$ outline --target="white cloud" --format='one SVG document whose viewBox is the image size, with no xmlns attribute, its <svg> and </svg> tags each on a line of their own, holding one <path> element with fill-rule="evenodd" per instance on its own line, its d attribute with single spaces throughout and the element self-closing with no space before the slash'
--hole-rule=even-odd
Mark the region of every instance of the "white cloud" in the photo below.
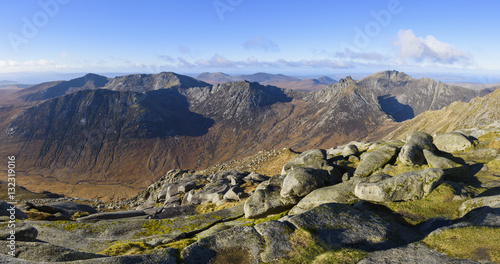
<svg viewBox="0 0 500 264">
<path fill-rule="evenodd" d="M 168 65 L 163 65 L 164 67 L 177 68 L 287 68 L 298 68 L 302 67 L 311 68 L 333 68 L 337 69 L 342 68 L 347 68 L 353 65 L 349 63 L 332 59 L 306 60 L 308 59 L 298 60 L 290 60 L 280 59 L 272 61 L 261 61 L 254 57 L 250 57 L 245 60 L 231 60 L 220 54 L 214 54 L 210 59 L 197 60 L 192 63 L 181 57 L 174 59 L 169 56 L 159 56 L 157 57 L 169 63 Z"/>
<path fill-rule="evenodd" d="M 280 51 L 280 49 L 278 45 L 273 41 L 265 37 L 258 35 L 247 41 L 248 42 L 243 43 L 243 47 L 246 49 L 250 49 L 261 50 L 268 52 L 276 52 Z"/>
<path fill-rule="evenodd" d="M 400 30 L 398 33 L 398 40 L 394 45 L 399 46 L 400 50 L 398 56 L 401 64 L 409 61 L 437 63 L 450 65 L 453 64 L 462 64 L 466 65 L 471 63 L 471 56 L 450 44 L 439 41 L 433 36 L 429 35 L 425 38 L 417 37 L 412 30 Z"/>
</svg>

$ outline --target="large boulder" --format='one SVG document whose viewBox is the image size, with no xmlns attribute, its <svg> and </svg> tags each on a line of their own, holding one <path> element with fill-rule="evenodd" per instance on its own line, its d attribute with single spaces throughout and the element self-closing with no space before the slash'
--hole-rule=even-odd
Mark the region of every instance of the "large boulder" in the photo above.
<svg viewBox="0 0 500 264">
<path fill-rule="evenodd" d="M 189 191 L 183 198 L 182 205 L 194 205 L 208 203 L 216 203 L 220 201 L 225 193 L 230 189 L 229 182 L 226 180 L 219 180 L 209 183 L 203 188 L 197 191 L 193 190 Z"/>
<path fill-rule="evenodd" d="M 444 157 L 439 156 L 428 150 L 424 148 L 423 153 L 427 162 L 431 168 L 436 168 L 444 170 L 445 174 L 444 173 L 445 180 L 460 181 L 464 179 L 468 176 L 468 171 L 461 165 L 451 160 Z"/>
<path fill-rule="evenodd" d="M 383 168 L 386 164 L 395 159 L 399 148 L 390 145 L 386 145 L 372 152 L 363 159 L 357 167 L 354 173 L 354 177 L 366 177 L 370 175 L 377 170 Z"/>
<path fill-rule="evenodd" d="M 245 218 L 257 218 L 264 217 L 268 215 L 279 213 L 292 207 L 298 202 L 298 198 L 294 197 L 283 197 L 280 195 L 281 187 L 284 177 L 280 175 L 275 175 L 271 179 L 260 184 L 254 192 L 248 199 L 244 204 Z"/>
<path fill-rule="evenodd" d="M 312 191 L 319 188 L 336 183 L 329 175 L 325 170 L 312 169 L 308 168 L 294 168 L 289 171 L 283 181 L 282 186 L 280 193 L 281 197 L 304 197 Z"/>
<path fill-rule="evenodd" d="M 352 155 L 356 156 L 359 155 L 359 151 L 356 145 L 352 144 L 349 144 L 343 148 L 342 155 L 343 156 L 346 158 Z"/>
<path fill-rule="evenodd" d="M 256 264 L 260 263 L 260 254 L 264 248 L 264 244 L 259 233 L 252 227 L 244 226 L 246 227 L 235 227 L 201 239 L 185 248 L 182 252 L 182 259 L 185 264 L 212 263 L 232 263 L 237 264 L 241 263 Z"/>
<path fill-rule="evenodd" d="M 59 246 L 53 245 L 43 242 L 28 242 L 16 241 L 15 247 L 16 246 L 15 250 L 16 258 L 18 259 L 34 261 L 37 263 L 46 262 L 54 262 L 73 261 L 91 259 L 100 258 L 104 258 L 108 256 L 78 251 Z M 1 248 L 0 252 L 6 254 L 9 252 L 3 252 L 8 250 L 8 246 L 9 242 L 5 241 L 0 241 Z M 0 263 L 5 263 L 1 260 L 0 258 Z"/>
<path fill-rule="evenodd" d="M 322 204 L 331 203 L 349 203 L 358 199 L 353 195 L 356 184 L 360 182 L 362 178 L 358 177 L 355 177 L 349 180 L 338 184 L 317 189 L 313 191 L 306 196 L 296 205 L 290 210 L 289 215 L 297 214 L 302 213 Z"/>
<path fill-rule="evenodd" d="M 433 264 L 477 264 L 481 263 L 471 260 L 453 258 L 429 248 L 425 245 L 419 242 L 415 242 L 410 244 L 394 248 L 372 252 L 364 259 L 357 263 L 360 264 L 376 264 L 397 263 L 420 264 L 418 263 Z"/>
<path fill-rule="evenodd" d="M 25 213 L 20 210 L 15 206 L 4 201 L 0 201 L 0 216 L 6 216 L 10 218 L 13 214 L 15 217 L 15 219 L 20 220 L 28 218 L 28 217 Z"/>
<path fill-rule="evenodd" d="M 473 146 L 472 142 L 465 136 L 463 134 L 456 132 L 449 132 L 451 133 L 447 133 L 439 135 L 434 139 L 434 143 L 437 148 L 442 151 L 447 152 L 452 152 L 463 151 Z"/>
<path fill-rule="evenodd" d="M 292 168 L 297 167 L 317 169 L 324 169 L 327 164 L 326 155 L 326 151 L 322 149 L 313 149 L 304 152 L 290 160 L 282 169 L 281 175 L 286 175 Z"/>
<path fill-rule="evenodd" d="M 442 179 L 444 174 L 443 170 L 432 168 L 423 170 L 403 173 L 391 178 L 386 179 L 375 183 L 371 183 L 361 182 L 356 185 L 354 193 L 357 197 L 364 200 L 380 202 L 391 201 L 403 201 L 420 199 L 430 193 L 439 183 Z"/>
<path fill-rule="evenodd" d="M 35 241 L 38 235 L 38 230 L 32 226 L 26 223 L 20 222 L 8 223 L 10 222 L 0 223 L 0 240 L 19 241 Z M 10 233 L 14 230 L 14 234 Z"/>
<path fill-rule="evenodd" d="M 477 208 L 483 207 L 500 208 L 500 195 L 495 195 L 491 196 L 487 196 L 474 198 L 466 201 L 460 206 L 458 210 L 461 216 L 462 216 Z"/>
<path fill-rule="evenodd" d="M 432 136 L 424 132 L 415 132 L 408 137 L 407 141 L 400 151 L 399 155 L 399 159 L 403 164 L 412 166 L 415 165 L 420 165 L 425 164 L 425 158 L 422 150 L 426 149 L 430 151 L 435 151 L 435 147 L 432 141 Z"/>
<path fill-rule="evenodd" d="M 329 204 L 323 204 L 303 213 L 282 218 L 280 221 L 286 221 L 292 224 L 297 228 L 307 230 L 317 236 L 326 243 L 339 247 L 353 247 L 365 250 L 371 250 L 384 248 L 390 246 L 395 246 L 403 241 L 401 230 L 397 223 L 381 217 L 368 211 L 358 210 L 347 204 L 327 203 Z"/>
<path fill-rule="evenodd" d="M 285 257 L 287 252 L 291 252 L 293 250 L 292 245 L 289 241 L 289 237 L 293 232 L 293 228 L 286 223 L 272 220 L 255 225 L 254 227 L 264 240 L 266 245 L 265 250 L 261 252 L 260 256 L 263 262 L 267 263 L 277 261 Z"/>
</svg>

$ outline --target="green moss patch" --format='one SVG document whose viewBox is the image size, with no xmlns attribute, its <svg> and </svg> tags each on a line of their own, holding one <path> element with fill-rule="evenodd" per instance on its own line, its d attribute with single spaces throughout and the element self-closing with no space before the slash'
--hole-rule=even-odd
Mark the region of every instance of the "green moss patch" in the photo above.
<svg viewBox="0 0 500 264">
<path fill-rule="evenodd" d="M 428 165 L 424 165 L 408 166 L 398 162 L 393 166 L 387 166 L 386 168 L 381 171 L 382 172 L 391 176 L 396 176 L 402 173 L 413 171 L 423 170 L 429 168 L 429 166 Z"/>
<path fill-rule="evenodd" d="M 162 220 L 153 220 L 147 221 L 142 225 L 143 231 L 138 234 L 137 233 L 137 237 L 145 237 L 155 235 L 169 234 L 172 230 L 170 226 L 172 223 L 172 221 L 168 219 L 164 219 Z"/>
<path fill-rule="evenodd" d="M 240 204 L 244 203 L 247 200 L 241 200 L 243 201 L 231 202 L 227 202 L 218 206 L 214 203 L 207 203 L 199 205 L 198 204 L 195 208 L 195 211 L 199 214 L 204 214 L 208 213 L 225 209 L 231 208 Z"/>
<path fill-rule="evenodd" d="M 296 264 L 312 263 L 317 264 L 322 263 L 343 263 L 347 264 L 352 263 L 356 263 L 366 257 L 367 253 L 361 250 L 344 248 L 343 249 L 334 247 L 326 244 L 319 239 L 314 235 L 306 230 L 302 229 L 297 229 L 291 234 L 290 239 L 293 249 L 288 256 L 276 262 L 277 263 L 298 263 Z"/>
<path fill-rule="evenodd" d="M 454 189 L 450 186 L 446 184 L 441 184 L 427 196 L 419 200 L 400 202 L 387 202 L 383 204 L 395 212 L 403 216 L 406 221 L 411 224 L 418 224 L 433 218 L 439 218 L 454 219 L 458 217 L 458 209 L 463 202 L 462 200 L 453 201 L 455 193 Z"/>
<path fill-rule="evenodd" d="M 434 248 L 451 256 L 459 258 L 471 259 L 485 261 L 491 261 L 496 263 L 500 263 L 500 228 L 488 227 L 464 227 L 466 228 L 449 229 L 435 235 L 429 236 L 422 241 L 430 247 Z"/>
<path fill-rule="evenodd" d="M 238 220 L 244 222 L 243 226 L 253 226 L 258 224 L 261 223 L 273 220 L 278 220 L 283 217 L 287 215 L 290 210 L 287 210 L 281 213 L 267 216 L 267 217 L 255 219 L 247 219 L 244 217 L 239 218 Z"/>
<path fill-rule="evenodd" d="M 102 254 L 106 255 L 111 256 L 130 255 L 145 254 L 151 253 L 152 249 L 152 248 L 145 243 L 143 242 L 116 242 L 111 246 L 98 253 L 98 254 Z"/>
</svg>

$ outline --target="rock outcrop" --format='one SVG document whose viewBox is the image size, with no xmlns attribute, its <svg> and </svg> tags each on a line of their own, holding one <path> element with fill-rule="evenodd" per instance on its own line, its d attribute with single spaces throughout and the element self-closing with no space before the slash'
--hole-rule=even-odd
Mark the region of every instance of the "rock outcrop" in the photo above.
<svg viewBox="0 0 500 264">
<path fill-rule="evenodd" d="M 404 201 L 421 199 L 432 191 L 442 179 L 445 171 L 438 169 L 427 169 L 420 171 L 415 171 L 403 173 L 391 178 L 386 179 L 375 183 L 367 183 L 361 182 L 356 185 L 354 193 L 357 197 L 364 200 L 380 202 L 393 201 Z"/>
</svg>

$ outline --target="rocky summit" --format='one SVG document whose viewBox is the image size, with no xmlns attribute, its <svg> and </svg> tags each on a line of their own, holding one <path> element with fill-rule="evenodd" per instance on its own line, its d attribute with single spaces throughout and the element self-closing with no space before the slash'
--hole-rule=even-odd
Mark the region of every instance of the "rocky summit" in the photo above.
<svg viewBox="0 0 500 264">
<path fill-rule="evenodd" d="M 199 170 L 172 170 L 127 201 L 103 205 L 91 200 L 70 200 L 63 198 L 32 199 L 23 201 L 17 210 L 15 259 L 9 256 L 7 222 L 2 223 L 0 261 L 4 263 L 283 263 L 500 263 L 500 152 L 496 143 L 500 137 L 500 126 L 496 123 L 473 130 L 475 137 L 463 130 L 434 135 L 419 131 L 410 134 L 403 139 L 375 141 L 354 141 L 327 149 L 315 148 L 300 153 L 285 149 L 266 152 Z M 4 202 L 1 207 L 9 209 L 10 204 Z M 9 215 L 3 215 L 4 222 L 9 220 Z"/>
</svg>

